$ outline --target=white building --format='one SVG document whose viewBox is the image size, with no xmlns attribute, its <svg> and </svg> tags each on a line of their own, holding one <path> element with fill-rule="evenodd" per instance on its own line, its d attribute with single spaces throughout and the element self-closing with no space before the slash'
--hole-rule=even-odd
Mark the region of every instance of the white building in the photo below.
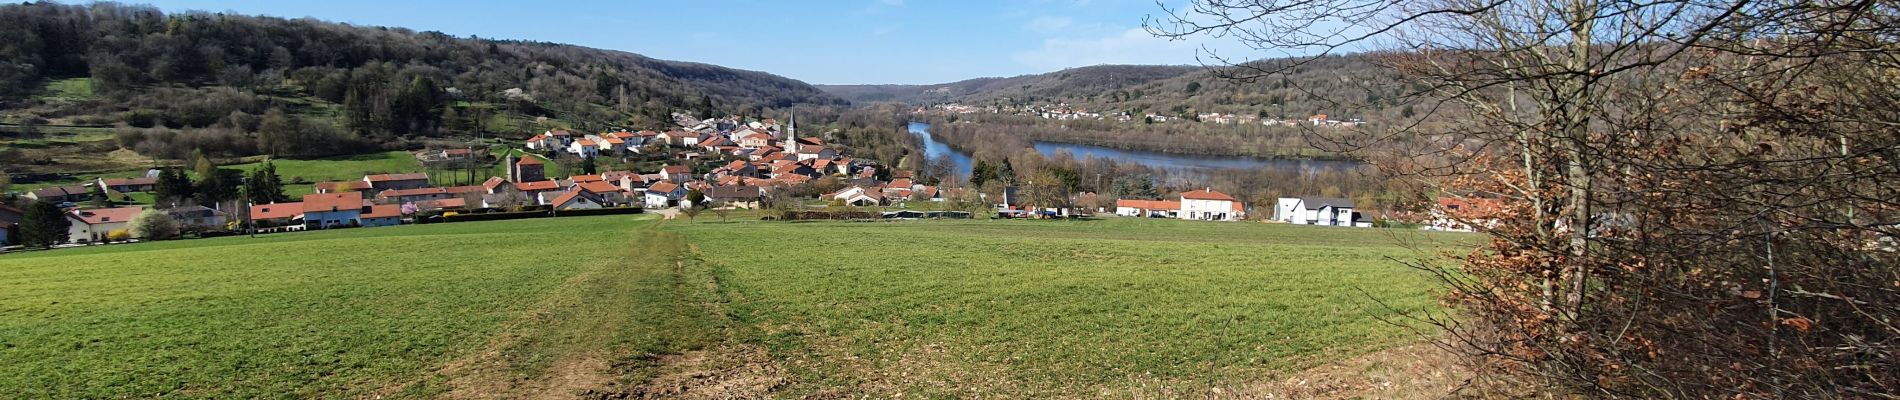
<svg viewBox="0 0 1900 400">
<path fill-rule="evenodd" d="M 1350 199 L 1310 197 L 1279 198 L 1277 202 L 1275 220 L 1295 224 L 1371 227 L 1370 219 L 1364 219 L 1362 215 L 1354 211 L 1354 203 Z"/>
<path fill-rule="evenodd" d="M 1201 191 L 1191 191 L 1182 193 L 1180 202 L 1181 210 L 1178 216 L 1182 219 L 1224 221 L 1238 221 L 1244 216 L 1244 204 L 1229 195 L 1211 190 L 1211 188 L 1205 188 Z"/>
</svg>

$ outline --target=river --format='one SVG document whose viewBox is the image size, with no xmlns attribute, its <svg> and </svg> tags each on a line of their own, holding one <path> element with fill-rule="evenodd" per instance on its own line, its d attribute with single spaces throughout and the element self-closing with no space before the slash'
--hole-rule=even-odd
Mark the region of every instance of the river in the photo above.
<svg viewBox="0 0 1900 400">
<path fill-rule="evenodd" d="M 1034 142 L 1034 148 L 1045 156 L 1067 151 L 1078 159 L 1093 157 L 1127 163 L 1137 163 L 1153 168 L 1183 172 L 1195 172 L 1213 169 L 1255 169 L 1262 168 L 1312 170 L 1325 169 L 1348 169 L 1363 165 L 1357 161 L 1284 159 L 1238 156 L 1196 155 L 1121 149 L 1082 144 L 1046 142 Z M 954 150 L 947 144 L 934 139 L 929 132 L 930 124 L 921 122 L 911 122 L 908 128 L 911 133 L 919 136 L 925 143 L 925 157 L 934 158 L 940 155 L 948 155 L 955 164 L 959 173 L 967 175 L 971 168 L 971 158 L 968 154 Z"/>
</svg>

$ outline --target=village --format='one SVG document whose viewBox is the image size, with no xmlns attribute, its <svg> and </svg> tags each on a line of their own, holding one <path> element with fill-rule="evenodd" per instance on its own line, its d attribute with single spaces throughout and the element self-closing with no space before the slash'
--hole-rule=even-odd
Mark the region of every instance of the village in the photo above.
<svg viewBox="0 0 1900 400">
<path fill-rule="evenodd" d="M 439 186 L 424 172 L 366 174 L 358 180 L 319 182 L 297 201 L 250 204 L 173 204 L 163 210 L 183 231 L 214 234 L 261 233 L 458 221 L 662 211 L 670 217 L 675 211 L 754 210 L 782 204 L 783 211 L 889 209 L 878 213 L 842 214 L 818 218 L 970 218 L 979 214 L 999 218 L 1078 218 L 1106 214 L 1123 217 L 1221 221 L 1247 221 L 1253 211 L 1271 213 L 1254 219 L 1285 224 L 1372 228 L 1375 219 L 1345 198 L 1283 197 L 1266 210 L 1254 211 L 1244 201 L 1211 188 L 1185 191 L 1165 199 L 1115 199 L 1113 208 L 1071 206 L 1095 193 L 1070 193 L 1062 205 L 1033 205 L 1012 186 L 995 198 L 963 188 L 947 188 L 917 183 L 911 171 L 897 171 L 847 155 L 815 136 L 799 136 L 795 116 L 785 125 L 771 119 L 744 121 L 736 117 L 699 120 L 679 115 L 679 128 L 663 131 L 644 130 L 581 134 L 562 129 L 549 130 L 492 153 L 471 149 L 431 149 L 414 152 L 422 162 L 499 163 L 503 176 L 491 176 L 478 184 Z M 81 207 L 100 193 L 151 193 L 159 181 L 159 169 L 142 177 L 122 178 L 99 177 L 80 185 L 54 186 L 24 192 L 23 198 L 59 205 L 68 221 L 67 245 L 131 241 L 130 227 L 147 206 Z M 548 168 L 556 159 L 592 159 L 615 157 L 656 157 L 670 161 L 649 171 L 588 171 L 560 176 Z M 1421 225 L 1426 230 L 1473 231 L 1465 219 L 1446 213 L 1473 201 L 1446 198 Z M 0 204 L 0 244 L 16 246 L 24 211 Z M 820 179 L 829 184 L 821 191 L 813 191 Z"/>
</svg>

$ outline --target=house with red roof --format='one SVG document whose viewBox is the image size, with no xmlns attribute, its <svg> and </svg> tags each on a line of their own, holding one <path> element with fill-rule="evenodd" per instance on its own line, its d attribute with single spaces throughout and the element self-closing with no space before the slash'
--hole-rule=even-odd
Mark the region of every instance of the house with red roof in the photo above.
<svg viewBox="0 0 1900 400">
<path fill-rule="evenodd" d="M 581 139 L 573 142 L 567 147 L 566 151 L 580 157 L 591 157 L 598 156 L 600 148 L 598 143 L 592 140 L 586 139 Z"/>
<path fill-rule="evenodd" d="M 70 223 L 68 241 L 72 243 L 94 243 L 106 241 L 110 232 L 117 230 L 124 230 L 129 227 L 129 223 L 143 211 L 145 207 L 122 207 L 112 208 L 77 210 L 69 211 L 66 216 Z"/>
<path fill-rule="evenodd" d="M 683 183 L 692 179 L 692 167 L 685 165 L 670 165 L 661 168 L 660 174 L 664 179 L 678 183 Z"/>
<path fill-rule="evenodd" d="M 1234 221 L 1241 220 L 1244 216 L 1244 203 L 1225 193 L 1214 191 L 1208 188 L 1202 190 L 1185 192 L 1181 194 L 1179 217 L 1183 219 L 1223 221 Z"/>
<path fill-rule="evenodd" d="M 523 182 L 514 183 L 515 189 L 521 192 L 531 198 L 536 198 L 540 193 L 563 190 L 563 188 L 558 181 L 546 180 L 541 181 Z"/>
<path fill-rule="evenodd" d="M 647 208 L 664 208 L 685 197 L 686 191 L 683 186 L 667 181 L 663 181 L 654 183 L 647 187 L 643 195 L 643 199 Z"/>
<path fill-rule="evenodd" d="M 378 204 L 365 207 L 359 218 L 360 221 L 359 226 L 366 227 L 392 226 L 401 224 L 402 212 L 402 206 L 397 204 Z"/>
<path fill-rule="evenodd" d="M 1115 214 L 1122 216 L 1131 217 L 1178 218 L 1181 208 L 1181 201 L 1127 199 L 1117 199 Z"/>
<path fill-rule="evenodd" d="M 305 195 L 302 204 L 303 219 L 307 229 L 325 229 L 341 227 L 352 227 L 361 225 L 361 216 L 368 207 L 365 202 L 361 192 L 345 192 L 341 193 L 322 193 Z"/>
<path fill-rule="evenodd" d="M 542 202 L 555 210 L 599 209 L 606 207 L 595 196 L 584 190 L 576 188 L 565 192 L 551 193 L 544 193 L 542 197 L 552 197 Z"/>
<path fill-rule="evenodd" d="M 253 228 L 265 232 L 271 232 L 285 230 L 302 230 L 305 226 L 302 221 L 303 211 L 303 202 L 287 202 L 285 203 L 254 204 L 250 206 L 249 218 Z"/>
</svg>

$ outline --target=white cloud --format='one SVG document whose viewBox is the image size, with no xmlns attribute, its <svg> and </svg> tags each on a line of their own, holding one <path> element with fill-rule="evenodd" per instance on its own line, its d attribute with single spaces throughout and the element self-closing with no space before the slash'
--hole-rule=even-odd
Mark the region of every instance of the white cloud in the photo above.
<svg viewBox="0 0 1900 400">
<path fill-rule="evenodd" d="M 1074 20 L 1068 17 L 1052 16 L 1041 16 L 1030 21 L 1025 25 L 1025 29 L 1035 32 L 1042 32 L 1046 33 L 1055 32 L 1069 27 L 1074 24 Z"/>
<path fill-rule="evenodd" d="M 1172 41 L 1152 36 L 1142 28 L 1133 28 L 1102 37 L 1090 38 L 1061 37 L 1045 39 L 1039 49 L 1016 52 L 1013 59 L 1023 64 L 1041 70 L 1047 70 L 1103 64 L 1196 64 L 1195 56 L 1200 47 L 1197 43 L 1185 41 Z"/>
</svg>

